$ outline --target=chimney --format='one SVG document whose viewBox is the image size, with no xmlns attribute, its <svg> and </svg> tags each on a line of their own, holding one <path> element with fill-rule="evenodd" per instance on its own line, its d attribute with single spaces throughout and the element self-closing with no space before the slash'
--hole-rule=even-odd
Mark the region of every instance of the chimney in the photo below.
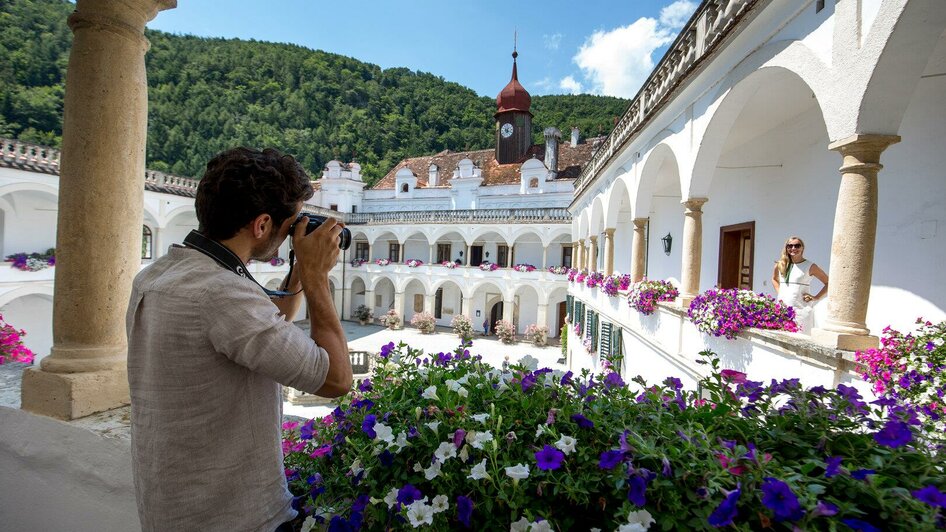
<svg viewBox="0 0 946 532">
<path fill-rule="evenodd" d="M 428 182 L 428 186 L 439 186 L 439 167 L 435 164 L 431 164 L 429 167 Z"/>
<path fill-rule="evenodd" d="M 557 177 L 557 172 L 559 148 L 559 144 L 561 140 L 561 133 L 556 127 L 549 127 L 544 130 L 545 146 L 545 155 L 544 162 L 549 171 L 553 180 Z"/>
<path fill-rule="evenodd" d="M 579 129 L 576 125 L 571 128 L 571 147 L 575 147 L 578 145 L 579 141 Z"/>
</svg>

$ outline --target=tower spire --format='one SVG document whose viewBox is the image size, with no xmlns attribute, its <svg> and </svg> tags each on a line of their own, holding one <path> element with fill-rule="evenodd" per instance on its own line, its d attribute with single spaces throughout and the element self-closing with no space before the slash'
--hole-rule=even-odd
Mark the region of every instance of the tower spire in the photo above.
<svg viewBox="0 0 946 532">
<path fill-rule="evenodd" d="M 513 61 L 512 80 L 518 81 L 517 74 L 517 67 L 516 60 L 518 56 L 517 47 L 517 28 L 514 32 L 514 50 L 512 54 Z"/>
</svg>

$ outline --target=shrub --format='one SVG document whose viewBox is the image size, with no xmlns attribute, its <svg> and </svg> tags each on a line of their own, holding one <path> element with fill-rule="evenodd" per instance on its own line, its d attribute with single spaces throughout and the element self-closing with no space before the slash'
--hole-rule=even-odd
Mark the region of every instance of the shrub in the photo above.
<svg viewBox="0 0 946 532">
<path fill-rule="evenodd" d="M 371 311 L 366 305 L 362 304 L 355 310 L 354 315 L 355 318 L 360 321 L 370 321 L 373 317 Z"/>
<path fill-rule="evenodd" d="M 792 332 L 798 331 L 794 319 L 794 309 L 767 295 L 746 290 L 732 289 L 712 289 L 694 298 L 688 310 L 688 316 L 699 330 L 717 337 L 722 336 L 732 340 L 740 330 L 751 327 L 766 329 L 784 330 Z"/>
<path fill-rule="evenodd" d="M 412 326 L 420 330 L 424 334 L 429 334 L 433 332 L 435 328 L 435 318 L 430 312 L 421 312 L 413 315 L 410 322 Z"/>
<path fill-rule="evenodd" d="M 633 285 L 628 296 L 628 304 L 629 306 L 646 315 L 652 314 L 656 309 L 656 302 L 661 301 L 667 302 L 674 301 L 679 295 L 679 291 L 669 281 L 659 280 L 647 280 L 645 279 Z"/>
<path fill-rule="evenodd" d="M 470 318 L 462 314 L 454 316 L 451 322 L 451 325 L 455 334 L 463 341 L 468 341 L 472 339 L 474 334 L 473 330 L 473 326 Z"/>
<path fill-rule="evenodd" d="M 539 326 L 535 324 L 530 324 L 525 331 L 525 335 L 528 340 L 532 342 L 534 346 L 542 347 L 546 346 L 548 342 L 548 326 Z"/>
<path fill-rule="evenodd" d="M 505 320 L 499 320 L 495 326 L 495 332 L 501 341 L 506 344 L 512 344 L 516 342 L 516 328 L 513 323 Z"/>
<path fill-rule="evenodd" d="M 930 434 L 944 443 L 946 428 L 946 352 L 946 322 L 935 324 L 918 318 L 916 331 L 904 334 L 889 327 L 884 329 L 880 348 L 856 352 L 855 359 L 865 365 L 861 375 L 873 385 L 873 391 L 879 396 L 894 403 L 899 409 L 915 414 L 920 425 Z"/>
<path fill-rule="evenodd" d="M 619 530 L 706 530 L 724 526 L 736 530 L 931 530 L 942 524 L 944 478 L 941 456 L 918 439 L 913 426 L 895 417 L 877 423 L 883 412 L 866 404 L 850 386 L 804 388 L 791 378 L 764 385 L 711 359 L 707 377 L 698 382 L 702 394 L 684 389 L 679 379 L 671 377 L 654 386 L 637 377 L 628 387 L 617 372 L 595 376 L 513 366 L 505 371 L 487 366 L 465 349 L 430 356 L 403 345 L 382 348 L 389 361 L 375 365 L 373 376 L 321 421 L 285 424 L 284 461 L 289 487 L 309 527 L 319 520 L 330 529 L 403 530 L 426 525 L 431 529 L 516 530 Z"/>
<path fill-rule="evenodd" d="M 400 327 L 401 323 L 401 319 L 397 312 L 393 309 L 390 309 L 387 313 L 383 315 L 379 318 L 379 322 L 384 326 L 390 329 L 396 329 Z"/>
</svg>

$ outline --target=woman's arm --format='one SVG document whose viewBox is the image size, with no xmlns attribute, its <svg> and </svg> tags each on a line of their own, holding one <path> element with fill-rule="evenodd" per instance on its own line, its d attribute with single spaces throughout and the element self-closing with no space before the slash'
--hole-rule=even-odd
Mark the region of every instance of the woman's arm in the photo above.
<svg viewBox="0 0 946 532">
<path fill-rule="evenodd" d="M 774 289 L 777 295 L 780 287 L 779 276 L 778 264 L 776 263 L 773 270 L 772 281 Z"/>
<path fill-rule="evenodd" d="M 817 294 L 813 295 L 808 294 L 812 300 L 819 300 L 827 293 L 829 280 L 828 275 L 819 267 L 815 264 L 812 264 L 809 271 L 810 275 L 816 278 L 823 283 L 823 286 Z"/>
</svg>

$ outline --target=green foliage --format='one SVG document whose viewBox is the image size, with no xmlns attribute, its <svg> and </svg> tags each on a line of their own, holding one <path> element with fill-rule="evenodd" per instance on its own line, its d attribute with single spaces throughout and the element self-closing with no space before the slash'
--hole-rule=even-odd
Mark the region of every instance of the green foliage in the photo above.
<svg viewBox="0 0 946 532">
<path fill-rule="evenodd" d="M 173 35 L 156 31 L 146 32 L 152 48 L 146 57 L 149 86 L 149 131 L 147 151 L 149 167 L 187 176 L 200 176 L 208 159 L 223 149 L 241 145 L 252 147 L 275 146 L 296 156 L 314 177 L 330 159 L 357 160 L 368 183 L 373 184 L 401 159 L 450 149 L 455 151 L 489 148 L 493 143 L 495 102 L 492 97 L 480 97 L 469 89 L 433 75 L 402 68 L 385 69 L 347 57 L 287 44 Z M 58 145 L 62 129 L 62 105 L 66 64 L 72 37 L 65 20 L 75 5 L 63 0 L 11 0 L 0 4 L 0 134 L 40 143 Z M 628 103 L 622 99 L 586 96 L 539 96 L 533 99 L 535 141 L 542 142 L 542 127 L 557 126 L 567 138 L 571 125 L 578 125 L 586 136 L 607 132 Z"/>
</svg>

